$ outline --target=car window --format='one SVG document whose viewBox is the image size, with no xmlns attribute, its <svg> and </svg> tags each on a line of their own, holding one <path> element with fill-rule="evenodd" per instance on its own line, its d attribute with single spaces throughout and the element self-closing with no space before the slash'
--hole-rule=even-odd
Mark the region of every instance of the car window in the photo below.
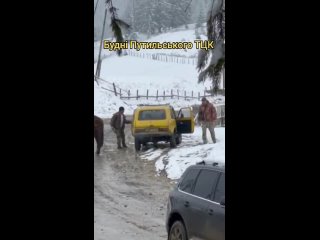
<svg viewBox="0 0 320 240">
<path fill-rule="evenodd" d="M 192 187 L 195 180 L 199 172 L 199 169 L 190 169 L 186 174 L 179 186 L 179 189 L 186 192 L 191 193 Z"/>
<path fill-rule="evenodd" d="M 138 119 L 141 120 L 161 120 L 166 119 L 166 115 L 164 110 L 144 110 L 139 112 L 139 116 Z"/>
<path fill-rule="evenodd" d="M 191 116 L 190 109 L 188 108 L 183 108 L 179 111 L 178 116 L 178 118 L 190 118 Z"/>
<path fill-rule="evenodd" d="M 212 194 L 213 188 L 216 184 L 219 176 L 219 172 L 211 170 L 201 170 L 194 189 L 193 194 L 206 199 L 210 199 L 210 198 Z"/>
<path fill-rule="evenodd" d="M 224 173 L 220 176 L 219 180 L 215 193 L 213 201 L 220 203 L 221 201 L 225 196 L 225 175 Z"/>
</svg>

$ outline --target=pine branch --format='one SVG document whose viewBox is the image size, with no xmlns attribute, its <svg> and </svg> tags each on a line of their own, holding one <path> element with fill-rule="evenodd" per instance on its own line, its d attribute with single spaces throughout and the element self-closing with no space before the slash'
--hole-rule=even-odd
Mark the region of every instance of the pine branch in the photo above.
<svg viewBox="0 0 320 240">
<path fill-rule="evenodd" d="M 111 21 L 110 25 L 115 37 L 117 42 L 122 42 L 124 41 L 122 33 L 121 27 L 128 28 L 130 27 L 129 24 L 128 24 L 122 20 L 118 19 L 117 16 L 117 8 L 114 7 L 112 1 L 113 0 L 106 0 L 106 4 L 107 4 L 109 9 L 108 9 L 111 15 Z M 119 50 L 117 50 L 117 54 L 120 55 L 121 55 L 122 51 L 121 49 Z"/>
<path fill-rule="evenodd" d="M 109 11 L 111 14 L 115 14 L 118 9 L 112 6 L 112 7 L 109 8 Z"/>
<path fill-rule="evenodd" d="M 124 21 L 120 19 L 115 19 L 115 20 L 120 27 L 123 27 L 127 29 L 130 28 L 130 25 L 128 24 Z"/>
<path fill-rule="evenodd" d="M 208 78 L 212 78 L 213 76 L 214 69 L 214 65 L 209 65 L 207 68 L 200 73 L 198 79 L 198 83 L 203 82 Z"/>
<path fill-rule="evenodd" d="M 198 71 L 204 70 L 203 69 L 207 63 L 209 55 L 209 51 L 203 50 L 205 49 L 200 49 L 198 53 L 198 58 L 197 67 Z"/>
</svg>

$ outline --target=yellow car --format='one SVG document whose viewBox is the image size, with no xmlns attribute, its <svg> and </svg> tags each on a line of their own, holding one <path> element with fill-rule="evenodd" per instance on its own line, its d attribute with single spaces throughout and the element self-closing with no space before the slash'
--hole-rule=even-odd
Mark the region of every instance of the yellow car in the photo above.
<svg viewBox="0 0 320 240">
<path fill-rule="evenodd" d="M 131 126 L 132 134 L 135 140 L 135 148 L 137 152 L 141 149 L 141 145 L 146 145 L 148 142 L 152 142 L 156 145 L 160 141 L 170 142 L 170 147 L 174 148 L 176 145 L 181 143 L 182 139 L 181 134 L 186 133 L 194 133 L 194 118 L 193 114 L 192 109 L 188 107 L 184 108 L 181 108 L 177 115 L 171 105 L 139 105 L 135 110 L 133 116 L 133 121 Z"/>
</svg>

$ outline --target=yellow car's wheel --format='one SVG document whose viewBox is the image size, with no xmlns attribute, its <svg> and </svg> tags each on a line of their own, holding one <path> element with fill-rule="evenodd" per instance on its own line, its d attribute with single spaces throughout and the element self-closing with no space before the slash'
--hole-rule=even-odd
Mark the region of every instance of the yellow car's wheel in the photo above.
<svg viewBox="0 0 320 240">
<path fill-rule="evenodd" d="M 141 143 L 139 139 L 137 138 L 135 138 L 135 149 L 136 151 L 140 151 L 141 149 Z"/>
<path fill-rule="evenodd" d="M 176 135 L 175 134 L 171 136 L 170 139 L 170 146 L 171 148 L 175 148 L 177 144 L 176 141 Z"/>
<path fill-rule="evenodd" d="M 180 134 L 178 134 L 176 138 L 176 144 L 179 145 L 182 141 L 182 135 Z"/>
</svg>

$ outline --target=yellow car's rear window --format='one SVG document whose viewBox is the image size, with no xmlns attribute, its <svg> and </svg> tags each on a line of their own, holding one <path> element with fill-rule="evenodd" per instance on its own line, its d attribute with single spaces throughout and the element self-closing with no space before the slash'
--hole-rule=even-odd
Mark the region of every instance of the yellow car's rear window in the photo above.
<svg viewBox="0 0 320 240">
<path fill-rule="evenodd" d="M 166 119 L 166 115 L 165 110 L 143 110 L 139 112 L 138 120 L 162 120 Z"/>
</svg>

